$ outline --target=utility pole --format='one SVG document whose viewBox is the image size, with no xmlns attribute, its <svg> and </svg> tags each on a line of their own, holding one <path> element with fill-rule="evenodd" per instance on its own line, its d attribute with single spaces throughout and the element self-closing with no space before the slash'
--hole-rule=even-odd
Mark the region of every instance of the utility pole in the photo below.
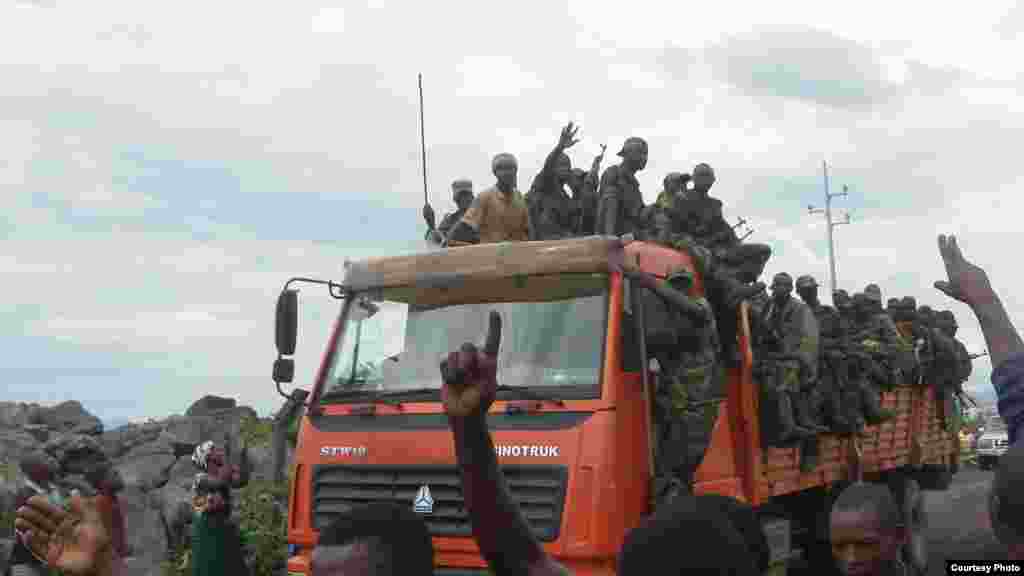
<svg viewBox="0 0 1024 576">
<path fill-rule="evenodd" d="M 823 168 L 825 199 L 825 205 L 824 209 L 816 208 L 812 205 L 807 206 L 810 214 L 824 214 L 826 225 L 830 271 L 830 285 L 831 293 L 835 292 L 837 288 L 836 279 L 836 271 L 833 234 L 833 228 L 838 225 L 850 223 L 850 217 L 848 213 L 844 213 L 844 219 L 839 221 L 833 221 L 831 207 L 831 202 L 833 198 L 840 197 L 848 195 L 848 187 L 844 185 L 843 192 L 832 194 L 829 190 L 829 181 L 827 163 L 823 161 Z"/>
</svg>

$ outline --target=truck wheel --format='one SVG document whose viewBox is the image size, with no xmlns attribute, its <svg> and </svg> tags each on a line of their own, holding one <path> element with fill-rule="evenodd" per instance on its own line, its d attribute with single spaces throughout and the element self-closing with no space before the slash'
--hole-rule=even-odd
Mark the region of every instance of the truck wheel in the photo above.
<svg viewBox="0 0 1024 576">
<path fill-rule="evenodd" d="M 918 482 L 911 478 L 906 478 L 903 484 L 903 511 L 905 524 L 907 528 L 908 538 L 904 552 L 906 563 L 913 573 L 924 576 L 928 571 L 927 522 L 924 501 L 924 494 Z"/>
</svg>

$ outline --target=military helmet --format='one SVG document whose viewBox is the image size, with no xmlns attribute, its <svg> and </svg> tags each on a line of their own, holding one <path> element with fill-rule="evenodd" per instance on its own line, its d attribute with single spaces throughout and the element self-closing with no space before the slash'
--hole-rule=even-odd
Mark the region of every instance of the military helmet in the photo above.
<svg viewBox="0 0 1024 576">
<path fill-rule="evenodd" d="M 464 195 L 473 193 L 472 181 L 468 179 L 457 179 L 452 182 L 451 186 L 453 193 L 453 198 L 457 200 L 459 198 Z"/>
<path fill-rule="evenodd" d="M 819 287 L 816 281 L 811 275 L 803 275 L 798 278 L 796 282 L 796 286 L 797 290 L 815 288 Z"/>
<path fill-rule="evenodd" d="M 772 284 L 773 287 L 783 285 L 787 285 L 792 286 L 793 282 L 792 277 L 788 273 L 784 272 L 780 272 L 773 277 Z"/>
<path fill-rule="evenodd" d="M 866 286 L 862 294 L 871 302 L 881 304 L 882 300 L 882 296 L 880 288 L 877 284 L 872 283 Z"/>
<path fill-rule="evenodd" d="M 664 186 L 667 188 L 670 182 L 679 181 L 685 182 L 684 178 L 682 173 L 678 172 L 669 172 L 665 177 L 663 181 Z"/>
</svg>

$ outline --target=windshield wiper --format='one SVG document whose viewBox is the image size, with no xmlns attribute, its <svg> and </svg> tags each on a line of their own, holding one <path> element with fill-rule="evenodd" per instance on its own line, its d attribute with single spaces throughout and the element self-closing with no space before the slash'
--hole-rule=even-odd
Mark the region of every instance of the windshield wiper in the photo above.
<svg viewBox="0 0 1024 576">
<path fill-rule="evenodd" d="M 512 392 L 519 395 L 524 399 L 545 402 L 543 401 L 551 402 L 559 406 L 564 406 L 564 402 L 557 396 L 551 393 L 539 391 L 538 389 L 525 386 L 498 385 L 496 392 Z"/>
</svg>

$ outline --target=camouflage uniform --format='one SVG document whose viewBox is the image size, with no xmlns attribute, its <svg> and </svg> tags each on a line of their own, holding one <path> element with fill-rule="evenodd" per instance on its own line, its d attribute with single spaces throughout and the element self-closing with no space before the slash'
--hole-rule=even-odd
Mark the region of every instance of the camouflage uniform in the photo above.
<svg viewBox="0 0 1024 576">
<path fill-rule="evenodd" d="M 893 376 L 884 363 L 884 353 L 883 342 L 892 337 L 888 332 L 889 326 L 874 312 L 875 300 L 870 294 L 858 293 L 853 296 L 853 306 L 857 314 L 851 326 L 850 343 L 849 377 L 851 384 L 860 394 L 864 419 L 869 424 L 879 424 L 892 418 L 894 414 L 890 411 L 881 408 L 881 393 L 877 386 L 892 386 Z"/>
<path fill-rule="evenodd" d="M 755 375 L 761 384 L 762 400 L 762 425 L 769 445 L 786 446 L 810 436 L 821 430 L 810 416 L 810 390 L 817 379 L 819 333 L 816 319 L 808 306 L 791 296 L 778 297 L 774 296 L 765 303 L 759 317 L 754 319 L 756 326 L 756 354 Z M 772 293 L 791 292 L 793 284 L 791 276 L 780 272 L 773 278 Z"/>
<path fill-rule="evenodd" d="M 848 370 L 846 364 L 846 322 L 835 308 L 823 304 L 817 300 L 818 284 L 813 277 L 806 275 L 799 277 L 796 284 L 798 292 L 812 310 L 818 323 L 819 337 L 818 393 L 819 398 L 814 399 L 823 403 L 822 415 L 832 431 L 842 433 L 851 432 L 851 423 L 843 411 L 844 395 L 846 388 Z"/>
<path fill-rule="evenodd" d="M 694 474 L 704 457 L 718 412 L 718 405 L 726 396 L 726 377 L 719 357 L 720 341 L 711 306 L 706 299 L 689 296 L 694 277 L 687 271 L 679 271 L 670 275 L 667 282 L 660 285 L 661 290 L 674 293 L 671 297 L 684 299 L 685 305 L 657 293 L 645 302 L 645 318 L 660 314 L 667 318 L 670 327 L 663 321 L 650 327 L 654 348 L 664 377 L 656 392 L 659 439 L 659 475 L 687 486 L 692 484 Z M 648 313 L 648 304 L 655 304 L 655 299 L 661 302 Z"/>
</svg>

